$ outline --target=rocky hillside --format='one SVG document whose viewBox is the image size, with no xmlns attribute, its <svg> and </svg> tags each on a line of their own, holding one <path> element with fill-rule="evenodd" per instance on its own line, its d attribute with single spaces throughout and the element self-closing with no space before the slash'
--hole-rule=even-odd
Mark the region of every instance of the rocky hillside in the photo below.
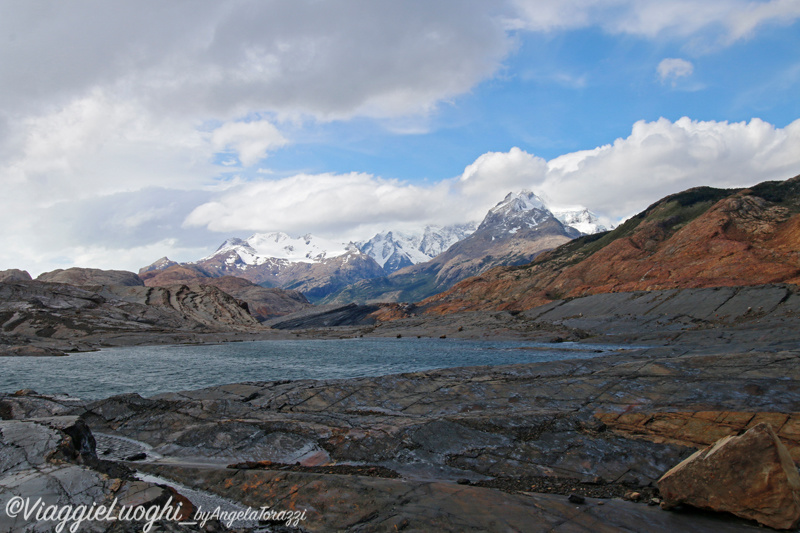
<svg viewBox="0 0 800 533">
<path fill-rule="evenodd" d="M 138 276 L 132 272 L 116 270 L 104 270 L 88 268 L 79 268 L 75 267 L 64 270 L 60 269 L 44 273 L 37 277 L 38 281 L 69 284 L 76 286 L 91 286 L 110 285 L 133 286 L 144 286 L 143 280 Z"/>
<path fill-rule="evenodd" d="M 242 278 L 230 276 L 215 278 L 204 277 L 200 271 L 189 266 L 176 265 L 164 271 L 154 271 L 142 275 L 145 284 L 149 287 L 171 287 L 176 285 L 185 284 L 192 286 L 213 286 L 241 301 L 246 303 L 249 311 L 257 320 L 262 321 L 296 312 L 314 306 L 300 292 L 296 291 L 262 287 Z"/>
<path fill-rule="evenodd" d="M 478 274 L 498 265 L 515 265 L 527 263 L 543 251 L 553 249 L 579 235 L 578 231 L 563 225 L 534 193 L 524 191 L 517 194 L 511 193 L 501 202 L 489 211 L 475 232 L 464 238 L 430 261 L 401 269 L 386 277 L 361 281 L 324 300 L 327 303 L 416 301 L 447 289 L 460 280 Z"/>
<path fill-rule="evenodd" d="M 195 285 L 191 286 L 183 285 L 166 288 L 125 285 L 89 285 L 82 287 L 68 284 L 36 281 L 0 281 L 0 347 L 31 344 L 55 347 L 63 351 L 82 350 L 107 343 L 110 336 L 129 334 L 143 335 L 170 332 L 202 333 L 225 332 L 245 332 L 260 329 L 260 324 L 248 311 L 246 305 L 216 287 Z"/>
<path fill-rule="evenodd" d="M 719 189 L 699 187 L 666 197 L 610 232 L 582 237 L 538 257 L 524 266 L 499 268 L 465 280 L 445 292 L 420 303 L 427 313 L 439 314 L 459 311 L 492 309 L 525 310 L 556 300 L 601 293 L 660 289 L 755 285 L 780 282 L 800 285 L 800 176 L 781 182 L 765 182 L 748 189 Z"/>
<path fill-rule="evenodd" d="M 202 337 L 219 340 L 263 333 L 268 330 L 260 322 L 314 307 L 299 292 L 261 287 L 239 277 L 197 278 L 183 272 L 173 277 L 153 272 L 143 275 L 147 282 L 132 272 L 72 268 L 43 274 L 33 281 L 27 272 L 16 270 L 0 271 L 0 355 L 44 355 L 56 351 L 83 351 L 101 346 L 149 343 L 197 342 Z M 163 286 L 153 285 L 154 278 L 169 282 Z"/>
</svg>

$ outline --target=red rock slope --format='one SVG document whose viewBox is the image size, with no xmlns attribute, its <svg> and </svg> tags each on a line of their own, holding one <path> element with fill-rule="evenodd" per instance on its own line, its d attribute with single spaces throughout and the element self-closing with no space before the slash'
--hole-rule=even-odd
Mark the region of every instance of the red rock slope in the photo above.
<svg viewBox="0 0 800 533">
<path fill-rule="evenodd" d="M 765 182 L 749 189 L 716 189 L 705 187 L 692 189 L 664 198 L 611 232 L 577 239 L 539 257 L 530 264 L 519 267 L 501 267 L 462 281 L 447 291 L 419 303 L 427 314 L 441 314 L 469 310 L 526 310 L 553 300 L 600 293 L 678 288 L 755 285 L 779 282 L 800 284 L 800 176 L 781 182 Z"/>
</svg>

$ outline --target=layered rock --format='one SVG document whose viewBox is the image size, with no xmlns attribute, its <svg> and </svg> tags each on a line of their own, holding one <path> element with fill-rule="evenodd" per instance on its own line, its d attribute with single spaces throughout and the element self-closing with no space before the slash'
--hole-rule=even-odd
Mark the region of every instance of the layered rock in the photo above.
<svg viewBox="0 0 800 533">
<path fill-rule="evenodd" d="M 13 346 L 36 344 L 43 348 L 52 347 L 69 351 L 87 349 L 86 342 L 107 344 L 113 336 L 123 334 L 159 334 L 167 332 L 213 332 L 252 331 L 260 325 L 247 310 L 246 305 L 216 287 L 208 286 L 178 286 L 170 288 L 153 288 L 136 285 L 78 286 L 51 282 L 30 281 L 26 282 L 0 282 L 0 325 L 2 332 L 0 343 Z"/>
<path fill-rule="evenodd" d="M 741 521 L 693 513 L 666 513 L 655 507 L 618 499 L 635 490 L 644 501 L 656 495 L 651 484 L 694 450 L 671 443 L 656 443 L 615 433 L 598 418 L 599 414 L 691 412 L 710 407 L 727 412 L 788 410 L 800 400 L 794 383 L 800 378 L 792 352 L 742 350 L 715 354 L 698 347 L 681 351 L 676 346 L 626 353 L 610 352 L 599 358 L 506 366 L 451 369 L 348 380 L 241 383 L 143 398 L 136 395 L 122 395 L 90 403 L 32 395 L 0 396 L 0 408 L 6 417 L 46 416 L 62 413 L 78 414 L 103 439 L 101 448 L 116 459 L 116 443 L 139 444 L 148 456 L 135 467 L 248 505 L 308 510 L 302 528 L 312 531 L 384 531 L 388 528 L 449 531 L 556 530 L 566 524 L 581 531 L 595 531 L 600 523 L 607 531 L 646 531 L 757 532 L 757 528 Z M 568 494 L 584 495 L 583 504 L 566 499 Z"/>
<path fill-rule="evenodd" d="M 154 275 L 144 274 L 145 284 L 149 287 L 171 287 L 177 285 L 186 284 L 190 286 L 213 286 L 241 301 L 246 303 L 250 314 L 258 320 L 263 321 L 276 317 L 285 315 L 312 307 L 311 303 L 298 291 L 262 287 L 243 278 L 228 276 L 217 278 L 205 277 L 196 270 L 183 266 L 172 266 Z"/>
<path fill-rule="evenodd" d="M 177 285 L 169 287 L 147 287 L 111 286 L 104 288 L 101 294 L 127 302 L 176 314 L 189 322 L 209 328 L 222 330 L 226 329 L 247 328 L 257 326 L 258 322 L 248 311 L 246 304 L 218 288 L 210 285 L 193 284 L 189 285 Z"/>
<path fill-rule="evenodd" d="M 800 475 L 788 452 L 772 429 L 768 424 L 762 423 L 755 426 L 742 435 L 725 437 L 709 447 L 697 452 L 667 472 L 657 483 L 663 499 L 663 507 L 670 508 L 683 504 L 715 511 L 730 512 L 741 517 L 755 520 L 764 525 L 777 529 L 794 529 L 800 522 Z"/>
<path fill-rule="evenodd" d="M 86 520 L 68 519 L 61 509 L 69 509 L 69 516 L 77 516 L 73 511 L 84 505 L 86 509 L 95 509 L 101 506 L 119 512 L 123 506 L 148 508 L 154 505 L 169 504 L 172 493 L 168 488 L 134 479 L 132 471 L 120 465 L 97 459 L 94 436 L 84 422 L 75 416 L 58 416 L 23 420 L 0 420 L 0 507 L 5 511 L 0 514 L 0 529 L 7 531 L 45 532 L 67 530 L 98 532 L 112 530 L 121 532 L 142 530 L 145 521 Z M 35 511 L 27 518 L 24 509 L 14 506 L 14 502 L 26 502 Z M 45 508 L 54 506 L 59 513 L 45 513 L 37 518 L 37 504 Z"/>
</svg>

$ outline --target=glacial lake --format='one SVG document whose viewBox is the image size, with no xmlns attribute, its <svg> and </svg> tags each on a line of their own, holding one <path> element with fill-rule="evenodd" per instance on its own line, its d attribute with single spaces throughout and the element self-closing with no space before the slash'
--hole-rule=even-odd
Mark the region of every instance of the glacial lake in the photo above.
<svg viewBox="0 0 800 533">
<path fill-rule="evenodd" d="M 483 340 L 358 338 L 338 340 L 303 340 L 239 342 L 215 345 L 181 345 L 126 347 L 70 355 L 66 357 L 0 357 L 0 392 L 12 392 L 25 388 L 46 394 L 65 394 L 87 400 L 134 392 L 146 397 L 165 392 L 195 389 L 235 382 L 311 379 L 329 379 L 384 375 L 442 368 L 485 365 L 499 365 L 594 357 L 611 353 L 623 346 L 566 343 L 548 344 L 519 341 L 487 341 Z"/>
</svg>

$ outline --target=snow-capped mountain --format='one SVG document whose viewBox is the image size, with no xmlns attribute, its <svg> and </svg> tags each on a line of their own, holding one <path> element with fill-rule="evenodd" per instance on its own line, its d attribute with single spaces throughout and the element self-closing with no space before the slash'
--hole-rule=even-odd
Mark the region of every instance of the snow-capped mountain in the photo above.
<svg viewBox="0 0 800 533">
<path fill-rule="evenodd" d="M 543 200 L 531 191 L 524 190 L 518 193 L 510 193 L 494 207 L 490 209 L 484 219 L 478 227 L 478 231 L 491 231 L 493 238 L 499 238 L 506 234 L 515 234 L 520 231 L 533 228 L 549 220 L 555 218 L 552 212 L 548 209 Z"/>
<path fill-rule="evenodd" d="M 488 212 L 482 222 L 445 226 L 428 225 L 416 232 L 386 231 L 377 234 L 368 241 L 356 243 L 326 239 L 310 235 L 294 237 L 282 232 L 256 233 L 246 239 L 232 238 L 227 240 L 212 254 L 198 261 L 179 265 L 164 258 L 143 270 L 167 270 L 182 267 L 191 275 L 213 277 L 236 276 L 264 286 L 298 290 L 315 302 L 353 283 L 367 284 L 359 288 L 358 299 L 384 298 L 380 293 L 392 293 L 394 299 L 421 298 L 448 287 L 460 279 L 480 273 L 493 266 L 523 264 L 538 254 L 580 235 L 604 230 L 596 216 L 585 208 L 549 209 L 545 202 L 533 192 L 526 190 L 509 194 Z M 413 294 L 404 292 L 407 286 L 416 288 Z M 371 278 L 381 278 L 370 285 Z M 394 274 L 402 274 L 405 278 L 396 278 Z"/>
<path fill-rule="evenodd" d="M 476 229 L 474 223 L 446 226 L 427 225 L 422 232 L 412 233 L 393 231 L 386 231 L 378 233 L 368 241 L 356 243 L 360 250 L 374 259 L 384 270 L 388 274 L 396 271 L 402 268 L 430 260 L 470 234 Z"/>
<path fill-rule="evenodd" d="M 462 224 L 457 224 L 445 226 L 429 225 L 425 227 L 419 249 L 428 257 L 432 258 L 444 252 L 454 244 L 462 240 L 474 232 L 477 228 L 477 222 L 469 222 Z"/>
<path fill-rule="evenodd" d="M 460 280 L 479 274 L 495 266 L 516 265 L 528 263 L 541 253 L 559 246 L 580 235 L 578 230 L 564 225 L 547 207 L 540 197 L 529 191 L 522 191 L 518 193 L 510 193 L 499 203 L 490 210 L 475 231 L 449 247 L 431 260 L 406 267 L 385 277 L 361 281 L 327 298 L 326 302 L 343 303 L 353 301 L 418 301 L 449 288 Z"/>
<path fill-rule="evenodd" d="M 164 270 L 170 267 L 180 264 L 165 257 L 162 257 L 150 265 L 144 267 L 139 270 L 140 275 L 144 274 L 148 272 L 159 271 Z"/>
<path fill-rule="evenodd" d="M 607 231 L 609 229 L 602 224 L 594 213 L 583 207 L 576 207 L 574 208 L 549 208 L 554 216 L 565 225 L 573 228 L 586 235 Z"/>
<path fill-rule="evenodd" d="M 357 248 L 354 244 L 341 242 L 325 239 L 308 234 L 294 239 L 284 232 L 273 232 L 271 233 L 257 233 L 244 240 L 236 238 L 228 239 L 211 255 L 198 261 L 203 262 L 219 255 L 235 253 L 241 261 L 234 260 L 242 269 L 280 260 L 292 263 L 300 262 L 305 263 L 321 262 L 326 259 L 341 256 Z"/>
<path fill-rule="evenodd" d="M 348 284 L 361 280 L 384 275 L 383 269 L 370 257 L 359 250 L 355 244 L 325 239 L 311 235 L 294 238 L 282 232 L 255 234 L 246 239 L 231 238 L 227 240 L 212 254 L 196 262 L 190 263 L 211 277 L 232 276 L 242 277 L 260 285 L 300 291 L 312 301 L 320 298 Z"/>
</svg>

